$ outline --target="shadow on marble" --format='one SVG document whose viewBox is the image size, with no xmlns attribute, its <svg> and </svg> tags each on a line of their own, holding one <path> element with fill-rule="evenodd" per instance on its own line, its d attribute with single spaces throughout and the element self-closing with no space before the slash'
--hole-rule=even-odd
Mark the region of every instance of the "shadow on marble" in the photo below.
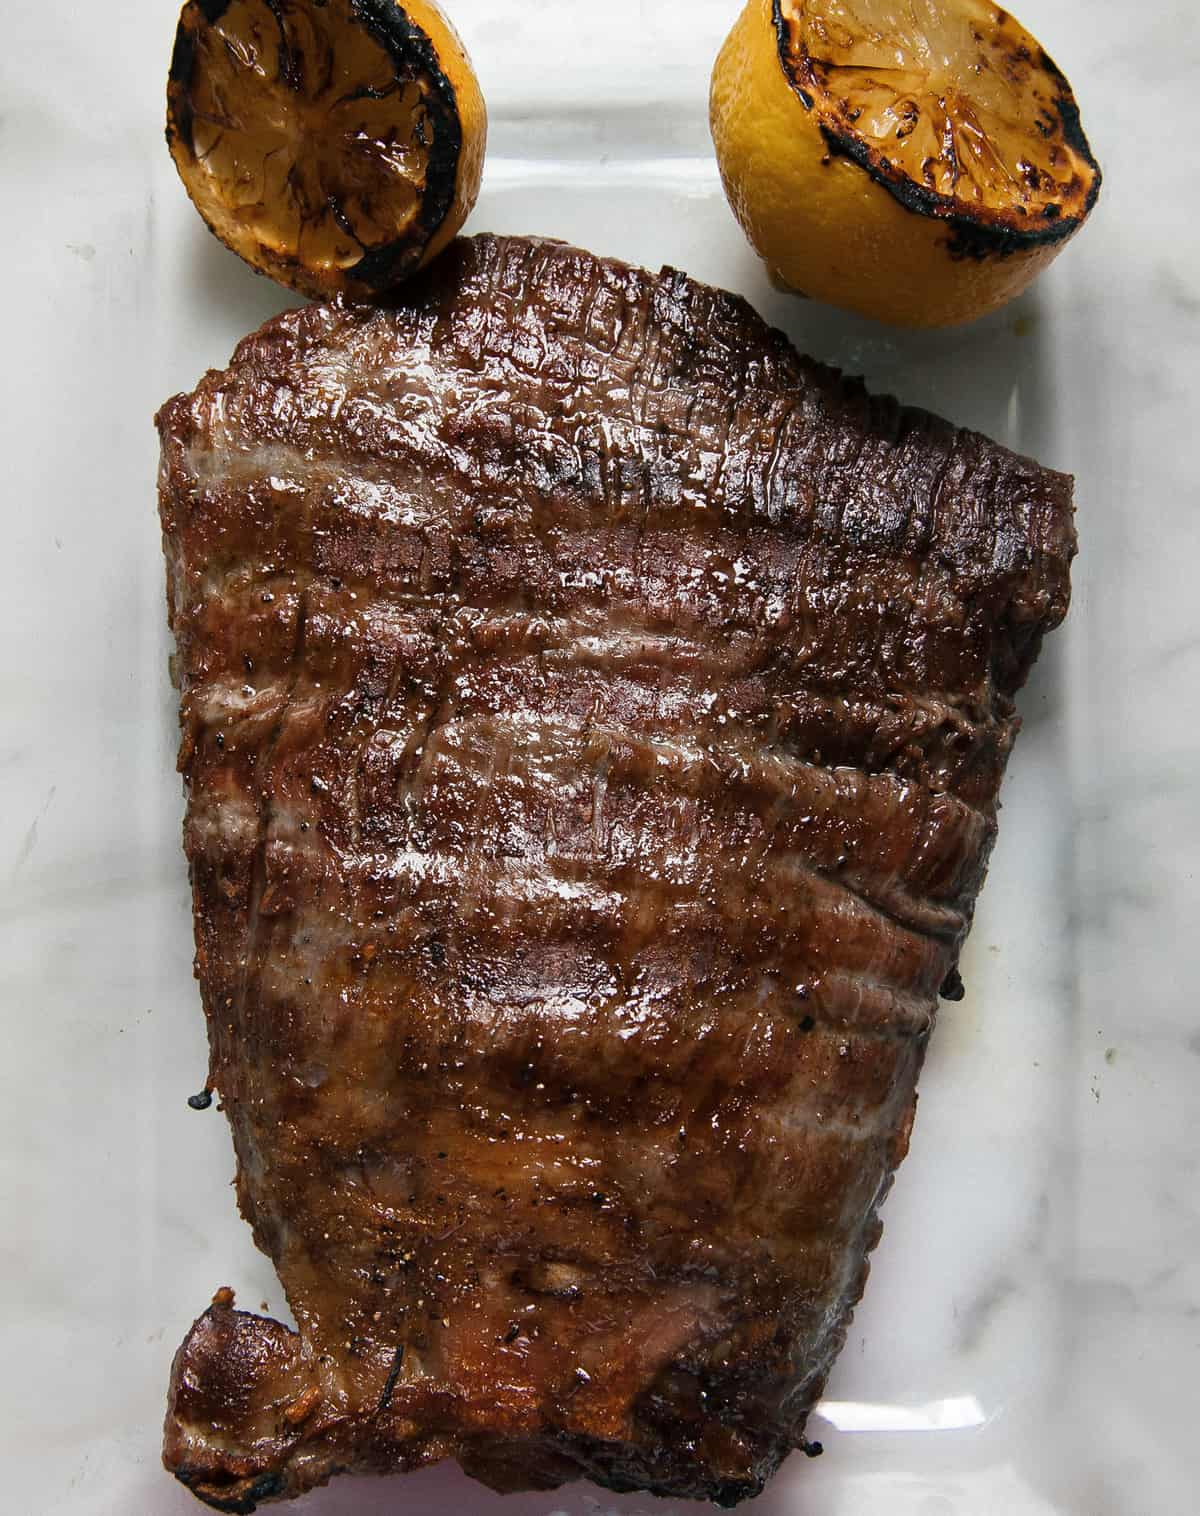
<svg viewBox="0 0 1200 1516">
<path fill-rule="evenodd" d="M 254 331 L 267 320 L 283 311 L 304 304 L 303 298 L 253 270 L 237 255 L 228 249 L 208 230 L 199 217 L 191 217 L 186 250 L 186 276 L 189 282 L 188 298 L 196 313 L 209 312 L 215 326 L 229 331 L 233 342 Z"/>
</svg>

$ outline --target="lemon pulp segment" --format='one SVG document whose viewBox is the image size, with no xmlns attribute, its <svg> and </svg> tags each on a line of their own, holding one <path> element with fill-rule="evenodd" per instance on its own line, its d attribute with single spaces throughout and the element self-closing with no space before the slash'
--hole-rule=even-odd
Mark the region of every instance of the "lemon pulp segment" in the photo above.
<svg viewBox="0 0 1200 1516">
<path fill-rule="evenodd" d="M 797 92 L 810 100 L 831 149 L 851 156 L 914 209 L 936 215 L 964 214 L 974 224 L 1019 236 L 1065 238 L 1093 203 L 1100 184 L 1065 78 L 1034 40 L 1004 9 L 976 0 L 777 0 L 780 59 Z"/>
<path fill-rule="evenodd" d="M 478 188 L 485 120 L 481 98 L 460 43 L 426 0 L 403 7 L 387 0 L 192 0 L 181 15 L 169 85 L 168 140 L 193 200 L 218 236 L 257 267 L 311 294 L 385 289 L 421 263 L 460 226 Z M 437 38 L 417 22 L 416 16 L 441 23 Z"/>
</svg>

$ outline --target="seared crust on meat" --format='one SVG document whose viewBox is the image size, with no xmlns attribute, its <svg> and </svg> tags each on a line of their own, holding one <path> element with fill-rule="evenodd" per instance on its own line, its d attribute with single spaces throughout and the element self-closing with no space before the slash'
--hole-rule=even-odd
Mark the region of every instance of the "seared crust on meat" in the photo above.
<svg viewBox="0 0 1200 1516">
<path fill-rule="evenodd" d="M 182 706 L 186 831 L 213 1085 L 234 1128 L 241 1210 L 277 1267 L 300 1332 L 234 1310 L 227 1292 L 197 1321 L 174 1362 L 165 1463 L 218 1510 L 303 1491 L 336 1472 L 407 1469 L 450 1456 L 497 1490 L 550 1486 L 572 1478 L 730 1504 L 755 1493 L 802 1434 L 865 1280 L 880 1204 L 908 1144 L 916 1081 L 941 986 L 954 971 L 995 832 L 997 790 L 1017 726 L 1012 701 L 1047 631 L 1065 615 L 1073 538 L 1070 480 L 801 358 L 742 301 L 666 269 L 658 276 L 558 244 L 483 236 L 461 242 L 386 309 L 316 305 L 278 317 L 240 345 L 230 367 L 162 408 L 161 508 Z"/>
</svg>

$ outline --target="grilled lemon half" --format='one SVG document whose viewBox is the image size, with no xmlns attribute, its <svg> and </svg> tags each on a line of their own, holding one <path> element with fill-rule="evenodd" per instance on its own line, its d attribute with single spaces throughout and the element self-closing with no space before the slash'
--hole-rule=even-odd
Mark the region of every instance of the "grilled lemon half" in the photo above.
<svg viewBox="0 0 1200 1516">
<path fill-rule="evenodd" d="M 486 109 L 465 48 L 440 10 L 426 0 L 243 0 L 187 0 L 180 17 L 168 83 L 167 142 L 188 193 L 214 234 L 256 269 L 317 299 L 339 294 L 362 300 L 383 293 L 435 256 L 460 229 L 478 194 L 486 142 Z"/>
<path fill-rule="evenodd" d="M 919 327 L 949 325 L 979 317 L 1019 294 L 1078 230 L 1097 199 L 1101 179 L 1068 81 L 1029 33 L 1007 12 L 982 0 L 750 0 L 715 62 L 710 103 L 712 133 L 726 193 L 746 234 L 779 284 L 893 324 Z"/>
</svg>

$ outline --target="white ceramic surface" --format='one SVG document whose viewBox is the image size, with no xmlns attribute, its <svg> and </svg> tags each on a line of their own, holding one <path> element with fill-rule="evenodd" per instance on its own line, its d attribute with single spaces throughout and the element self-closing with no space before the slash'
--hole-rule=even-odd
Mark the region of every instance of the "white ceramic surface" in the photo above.
<svg viewBox="0 0 1200 1516">
<path fill-rule="evenodd" d="M 1197 753 L 1200 622 L 1194 589 L 1200 543 L 1194 439 L 1200 395 L 1200 279 L 1191 163 L 1200 27 L 1189 0 L 1026 0 L 1020 14 L 1071 74 L 1107 183 L 1092 224 L 1034 292 L 1008 311 L 964 332 L 906 337 L 773 293 L 722 201 L 705 127 L 707 69 L 739 0 L 459 0 L 450 7 L 474 55 L 492 111 L 491 154 L 473 228 L 552 234 L 653 265 L 666 261 L 741 291 L 807 349 L 1077 475 L 1081 544 L 1073 610 L 1022 698 L 1026 724 L 1008 779 L 999 845 L 963 967 L 969 997 L 944 1011 L 924 1080 L 913 1149 L 885 1211 L 885 1240 L 819 1424 L 825 1458 L 790 1461 L 755 1516 L 1186 1516 L 1200 1507 L 1200 1439 L 1194 1430 L 1200 1321 L 1200 1195 L 1194 1121 L 1200 1072 Z M 227 358 L 237 338 L 288 301 L 210 239 L 188 204 L 161 143 L 162 88 L 174 24 L 173 0 L 7 5 L 0 64 L 1 263 L 7 303 L 0 496 L 7 570 L 0 606 L 0 995 L 2 1001 L 0 1509 L 22 1516 L 194 1516 L 200 1508 L 157 1465 L 165 1382 L 175 1344 L 219 1284 L 281 1311 L 279 1286 L 234 1211 L 225 1123 L 185 1106 L 206 1072 L 202 1020 L 194 987 L 154 489 L 156 404 Z M 304 1502 L 307 1516 L 680 1514 L 696 1507 L 575 1488 L 499 1501 L 448 1466 L 400 1481 L 344 1480 Z"/>
</svg>

